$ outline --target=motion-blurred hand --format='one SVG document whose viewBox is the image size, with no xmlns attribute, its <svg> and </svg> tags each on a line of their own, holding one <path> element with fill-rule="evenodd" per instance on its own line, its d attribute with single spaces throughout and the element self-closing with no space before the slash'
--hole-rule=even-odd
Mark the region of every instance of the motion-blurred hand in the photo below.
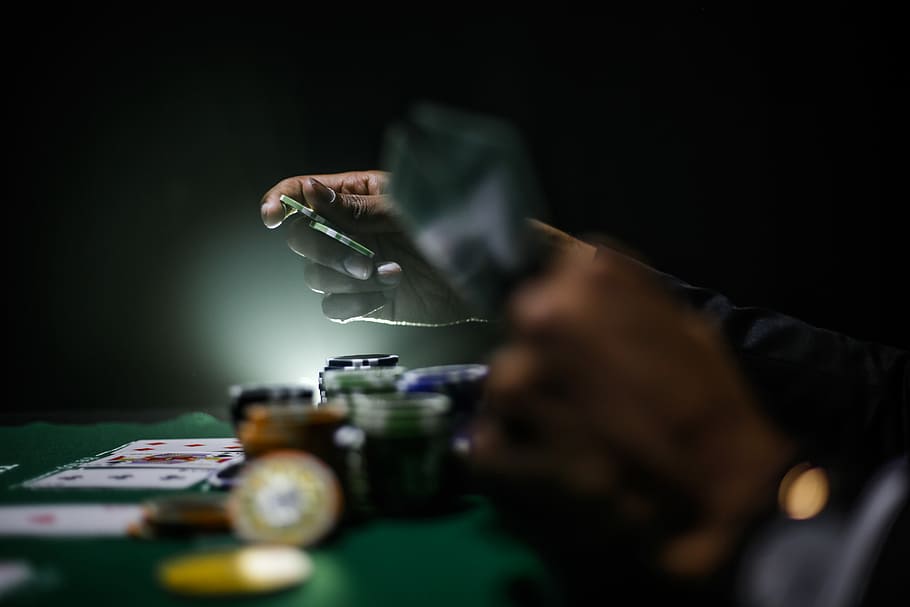
<svg viewBox="0 0 910 607">
<path fill-rule="evenodd" d="M 532 526 L 551 526 L 555 536 L 569 537 L 568 528 L 580 525 L 579 539 L 590 535 L 606 549 L 613 533 L 631 536 L 649 563 L 674 576 L 702 578 L 722 566 L 747 526 L 775 497 L 776 482 L 792 455 L 791 443 L 764 419 L 719 335 L 704 319 L 676 304 L 639 263 L 606 249 L 595 258 L 569 250 L 543 276 L 516 293 L 511 310 L 514 338 L 494 361 L 488 385 L 488 398 L 475 427 L 473 457 L 477 469 L 499 489 L 510 488 L 513 496 L 521 494 L 519 510 L 552 504 L 553 512 L 536 512 Z M 568 503 L 586 504 L 577 518 L 558 508 Z"/>
<path fill-rule="evenodd" d="M 313 291 L 323 294 L 323 312 L 328 318 L 339 321 L 358 320 L 435 325 L 449 324 L 469 319 L 471 315 L 461 299 L 425 260 L 402 229 L 397 211 L 385 193 L 388 176 L 379 170 L 323 175 L 301 176 L 284 179 L 266 193 L 261 202 L 261 215 L 266 227 L 275 228 L 287 220 L 289 226 L 288 246 L 305 259 L 304 275 L 307 284 Z M 286 217 L 286 210 L 278 198 L 283 194 L 307 204 L 341 230 L 374 251 L 377 256 L 372 260 L 325 235 L 312 229 L 296 214 Z"/>
</svg>

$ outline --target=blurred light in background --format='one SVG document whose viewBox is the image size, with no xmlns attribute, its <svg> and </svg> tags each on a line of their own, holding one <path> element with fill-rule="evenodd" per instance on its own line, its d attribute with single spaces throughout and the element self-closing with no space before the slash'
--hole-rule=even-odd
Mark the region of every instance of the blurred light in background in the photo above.
<svg viewBox="0 0 910 607">
<path fill-rule="evenodd" d="M 811 518 L 819 514 L 828 503 L 830 489 L 827 474 L 823 469 L 804 463 L 796 466 L 789 471 L 781 482 L 779 490 L 779 501 L 781 509 L 791 518 L 797 520 L 803 520 Z"/>
<path fill-rule="evenodd" d="M 478 360 L 485 358 L 492 330 L 484 324 L 467 324 L 450 327 L 428 328 L 393 326 L 366 322 L 334 323 L 323 316 L 320 295 L 312 292 L 304 285 L 302 259 L 286 248 L 284 228 L 269 230 L 257 224 L 258 237 L 250 237 L 249 226 L 221 225 L 217 220 L 205 230 L 204 239 L 195 249 L 194 258 L 181 268 L 180 283 L 175 286 L 184 301 L 177 307 L 182 311 L 181 330 L 190 357 L 199 366 L 194 370 L 208 381 L 224 387 L 236 383 L 302 380 L 315 385 L 317 374 L 331 355 L 388 352 L 400 354 L 403 366 L 411 367 Z M 223 204 L 249 207 L 248 201 L 239 200 Z M 251 212 L 250 222 L 256 221 Z"/>
</svg>

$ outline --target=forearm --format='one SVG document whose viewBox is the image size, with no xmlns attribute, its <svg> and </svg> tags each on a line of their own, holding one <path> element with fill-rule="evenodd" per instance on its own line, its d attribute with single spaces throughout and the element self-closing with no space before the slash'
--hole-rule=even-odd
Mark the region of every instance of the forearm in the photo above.
<svg viewBox="0 0 910 607">
<path fill-rule="evenodd" d="M 791 317 L 764 309 L 737 307 L 721 294 L 693 286 L 666 274 L 658 273 L 674 293 L 694 308 L 715 319 L 738 358 L 744 371 L 772 417 L 809 449 L 837 455 L 857 466 L 857 473 L 871 470 L 887 459 L 908 451 L 910 443 L 910 363 L 907 352 L 896 348 L 864 342 L 830 331 L 815 327 Z"/>
</svg>

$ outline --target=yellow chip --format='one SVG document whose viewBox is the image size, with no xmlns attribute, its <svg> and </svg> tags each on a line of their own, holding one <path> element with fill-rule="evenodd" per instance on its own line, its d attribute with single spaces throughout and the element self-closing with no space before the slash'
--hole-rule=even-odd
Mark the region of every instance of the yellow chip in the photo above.
<svg viewBox="0 0 910 607">
<path fill-rule="evenodd" d="M 252 461 L 247 464 L 230 496 L 229 511 L 233 530 L 238 537 L 250 541 L 307 546 L 318 541 L 331 531 L 340 518 L 342 499 L 340 486 L 332 470 L 318 458 L 300 451 L 285 450 L 273 452 Z"/>
<path fill-rule="evenodd" d="M 179 594 L 197 596 L 223 596 L 268 593 L 292 587 L 302 583 L 310 577 L 313 568 L 311 559 L 301 550 L 287 546 L 255 546 L 181 556 L 167 560 L 159 567 L 158 578 L 161 584 L 169 590 Z"/>
</svg>

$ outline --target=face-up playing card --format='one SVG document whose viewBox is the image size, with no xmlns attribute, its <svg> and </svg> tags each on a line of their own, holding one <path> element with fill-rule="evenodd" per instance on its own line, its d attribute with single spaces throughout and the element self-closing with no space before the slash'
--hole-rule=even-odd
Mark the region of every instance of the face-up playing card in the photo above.
<svg viewBox="0 0 910 607">
<path fill-rule="evenodd" d="M 125 536 L 129 526 L 140 522 L 143 515 L 142 507 L 138 505 L 106 504 L 51 504 L 49 505 L 32 505 L 0 506 L 0 537 L 21 536 L 73 537 L 106 536 Z"/>
<path fill-rule="evenodd" d="M 111 467 L 116 468 L 137 468 L 172 467 L 202 469 L 219 469 L 235 462 L 244 460 L 242 452 L 231 452 L 209 453 L 199 452 L 181 453 L 165 452 L 139 453 L 118 451 L 112 454 L 82 465 L 87 468 Z"/>
<path fill-rule="evenodd" d="M 180 489 L 187 488 L 203 480 L 212 473 L 212 469 L 163 468 L 75 468 L 55 473 L 48 476 L 28 481 L 24 486 L 30 488 L 113 488 L 136 489 Z"/>
<path fill-rule="evenodd" d="M 146 454 L 159 452 L 172 453 L 196 453 L 203 452 L 207 453 L 222 452 L 242 452 L 242 446 L 236 438 L 204 438 L 202 439 L 147 439 L 134 441 L 116 449 L 113 453 Z"/>
</svg>

